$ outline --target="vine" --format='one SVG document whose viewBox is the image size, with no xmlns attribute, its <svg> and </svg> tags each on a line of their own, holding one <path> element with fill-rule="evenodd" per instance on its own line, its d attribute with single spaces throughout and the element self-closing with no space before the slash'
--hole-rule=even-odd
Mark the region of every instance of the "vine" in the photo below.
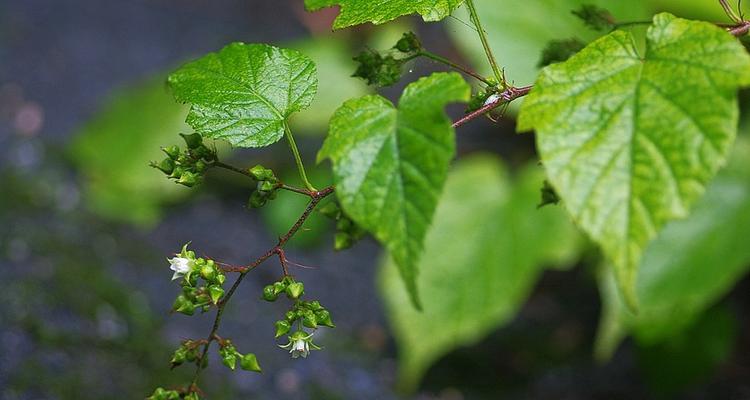
<svg viewBox="0 0 750 400">
<path fill-rule="evenodd" d="M 422 307 L 416 283 L 418 261 L 455 151 L 455 129 L 526 96 L 519 117 L 519 131 L 535 130 L 540 158 L 548 176 L 542 189 L 542 205 L 562 203 L 574 221 L 601 249 L 612 265 L 622 295 L 633 311 L 638 308 L 635 279 L 643 250 L 667 221 L 684 217 L 725 160 L 737 131 L 737 89 L 750 85 L 750 57 L 735 38 L 750 32 L 750 22 L 725 0 L 718 1 L 731 23 L 720 25 L 659 14 L 651 21 L 618 22 L 609 11 L 587 4 L 573 13 L 602 37 L 588 44 L 573 39 L 551 42 L 541 64 L 546 65 L 533 85 L 514 86 L 497 60 L 473 0 L 463 0 L 493 76 L 486 77 L 454 61 L 425 49 L 415 34 L 408 32 L 388 51 L 366 50 L 354 58 L 360 64 L 355 74 L 378 88 L 399 82 L 405 64 L 422 56 L 479 81 L 482 87 L 475 91 L 458 73 L 436 73 L 407 85 L 397 105 L 376 94 L 346 101 L 332 116 L 328 135 L 317 159 L 332 161 L 335 185 L 318 190 L 310 182 L 287 119 L 310 105 L 317 90 L 316 65 L 298 51 L 261 44 L 232 43 L 220 51 L 184 65 L 169 77 L 168 83 L 178 101 L 192 105 L 186 121 L 196 132 L 183 136 L 186 147 L 164 147 L 165 159 L 153 165 L 179 184 L 191 187 L 201 183 L 207 170 L 218 167 L 249 178 L 256 184 L 247 204 L 259 209 L 284 191 L 307 197 L 309 202 L 294 224 L 264 254 L 245 266 L 234 266 L 199 257 L 185 245 L 169 262 L 182 288 L 172 310 L 186 315 L 216 309 L 213 325 L 204 339 L 184 341 L 171 358 L 173 368 L 187 362 L 196 365 L 193 380 L 180 389 L 158 388 L 149 399 L 197 399 L 202 393 L 198 383 L 212 344 L 217 343 L 223 364 L 234 370 L 238 360 L 243 370 L 262 371 L 254 353 L 240 353 L 231 340 L 219 336 L 222 317 L 230 300 L 248 273 L 275 256 L 281 267 L 281 279 L 264 287 L 262 298 L 274 302 L 284 293 L 292 303 L 288 312 L 275 323 L 276 337 L 288 336 L 284 346 L 295 359 L 319 348 L 312 340 L 318 326 L 334 328 L 330 313 L 317 301 L 302 300 L 305 285 L 289 274 L 285 246 L 316 209 L 337 222 L 336 249 L 346 249 L 368 232 L 384 245 L 395 262 L 415 308 Z M 405 14 L 419 13 L 427 22 L 445 18 L 461 5 L 462 1 L 390 1 L 373 10 L 363 0 L 305 1 L 310 10 L 339 4 L 342 12 L 333 24 L 336 29 L 368 22 L 383 23 Z M 303 187 L 290 186 L 277 178 L 273 171 L 259 165 L 245 170 L 220 161 L 216 149 L 204 145 L 204 139 L 222 139 L 240 147 L 264 147 L 281 140 L 286 137 Z M 640 52 L 626 27 L 649 24 L 645 52 Z M 443 108 L 453 102 L 467 103 L 466 115 L 452 122 Z M 238 274 L 228 291 L 223 289 L 227 274 Z M 319 208 L 322 201 L 335 193 L 337 200 Z"/>
</svg>

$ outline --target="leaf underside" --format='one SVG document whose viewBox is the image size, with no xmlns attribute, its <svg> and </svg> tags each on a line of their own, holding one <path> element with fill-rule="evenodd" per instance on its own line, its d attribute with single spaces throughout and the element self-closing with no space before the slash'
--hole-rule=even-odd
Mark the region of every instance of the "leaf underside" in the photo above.
<svg viewBox="0 0 750 400">
<path fill-rule="evenodd" d="M 425 21 L 438 21 L 450 15 L 455 9 L 459 7 L 463 0 L 384 0 L 380 1 L 362 0 L 305 0 L 305 5 L 308 10 L 313 11 L 323 8 L 340 5 L 340 13 L 334 22 L 333 28 L 338 29 L 370 22 L 377 25 L 387 22 L 402 16 L 417 13 L 421 15 Z"/>
<path fill-rule="evenodd" d="M 667 221 L 687 216 L 692 204 L 703 192 L 706 184 L 724 163 L 736 135 L 738 117 L 737 88 L 750 83 L 750 58 L 738 41 L 722 29 L 708 23 L 683 20 L 668 14 L 658 14 L 648 30 L 645 55 L 640 57 L 630 32 L 616 31 L 594 42 L 568 61 L 545 68 L 523 106 L 519 118 L 519 131 L 536 129 L 538 150 L 549 177 L 576 222 L 602 249 L 614 266 L 620 288 L 630 308 L 637 308 L 635 288 L 636 273 L 644 249 Z"/>
<path fill-rule="evenodd" d="M 287 118 L 294 112 L 305 109 L 311 104 L 317 90 L 316 65 L 307 57 L 296 51 L 262 44 L 246 44 L 237 42 L 228 45 L 218 52 L 209 54 L 185 65 L 169 76 L 168 83 L 178 101 L 193 104 L 186 121 L 195 131 L 208 138 L 225 139 L 235 146 L 244 147 L 263 147 L 274 143 L 284 136 Z"/>
<path fill-rule="evenodd" d="M 318 161 L 328 158 L 332 161 L 337 195 L 345 212 L 361 226 L 370 232 L 385 245 L 397 263 L 415 306 L 419 307 L 416 285 L 416 267 L 422 248 L 422 242 L 433 215 L 450 163 L 455 153 L 455 139 L 451 121 L 442 109 L 449 103 L 469 100 L 470 86 L 457 73 L 436 73 L 411 84 L 405 89 L 397 108 L 384 97 L 373 95 L 347 101 L 332 117 L 329 134 L 318 156 Z"/>
</svg>

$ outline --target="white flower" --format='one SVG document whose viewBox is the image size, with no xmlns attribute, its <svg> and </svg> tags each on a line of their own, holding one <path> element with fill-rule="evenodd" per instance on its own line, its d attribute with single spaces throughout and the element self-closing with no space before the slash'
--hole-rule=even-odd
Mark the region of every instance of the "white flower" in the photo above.
<svg viewBox="0 0 750 400">
<path fill-rule="evenodd" d="M 174 271 L 173 275 L 172 280 L 175 280 L 191 272 L 194 266 L 194 261 L 188 258 L 182 257 L 174 257 L 168 260 L 170 264 L 170 269 Z"/>
<path fill-rule="evenodd" d="M 312 334 L 308 334 L 303 331 L 297 331 L 289 336 L 289 343 L 285 345 L 280 345 L 281 348 L 288 349 L 293 358 L 301 357 L 305 358 L 309 355 L 310 349 L 318 350 L 321 348 L 312 343 Z"/>
</svg>

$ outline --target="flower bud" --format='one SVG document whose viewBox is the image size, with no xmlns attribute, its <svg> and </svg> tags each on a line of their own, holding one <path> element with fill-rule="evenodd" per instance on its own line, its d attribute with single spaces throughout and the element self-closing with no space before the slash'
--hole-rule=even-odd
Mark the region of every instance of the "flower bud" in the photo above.
<svg viewBox="0 0 750 400">
<path fill-rule="evenodd" d="M 304 292 L 304 286 L 302 282 L 294 282 L 289 284 L 286 288 L 286 293 L 287 297 L 293 300 L 295 300 L 299 298 Z"/>
<path fill-rule="evenodd" d="M 187 361 L 187 351 L 184 346 L 181 346 L 175 351 L 171 360 L 171 367 L 172 369 L 182 364 L 186 361 Z"/>
<path fill-rule="evenodd" d="M 236 364 L 237 352 L 235 346 L 228 344 L 219 348 L 219 353 L 222 359 L 222 363 L 229 368 L 233 370 L 236 368 Z"/>
<path fill-rule="evenodd" d="M 167 175 L 170 175 L 174 171 L 175 165 L 174 161 L 170 158 L 165 158 L 158 164 L 153 164 L 151 165 L 160 170 Z"/>
<path fill-rule="evenodd" d="M 286 290 L 287 285 L 288 284 L 282 281 L 280 282 L 276 282 L 273 284 L 273 288 L 274 294 L 280 294 Z"/>
<path fill-rule="evenodd" d="M 176 299 L 173 305 L 173 310 L 180 313 L 187 315 L 193 315 L 195 309 L 195 305 L 184 295 L 179 295 Z"/>
<path fill-rule="evenodd" d="M 251 195 L 248 202 L 248 206 L 251 208 L 258 208 L 262 207 L 266 204 L 268 199 L 260 192 L 256 191 L 254 191 Z"/>
<path fill-rule="evenodd" d="M 276 330 L 275 334 L 275 338 L 277 338 L 286 334 L 290 331 L 291 327 L 291 323 L 287 320 L 280 320 L 275 322 L 275 326 Z"/>
<path fill-rule="evenodd" d="M 208 287 L 210 297 L 213 303 L 213 304 L 217 304 L 219 300 L 223 296 L 225 292 L 223 288 L 217 285 L 212 285 Z"/>
<path fill-rule="evenodd" d="M 287 322 L 292 323 L 297 319 L 297 315 L 296 312 L 292 311 L 287 311 L 285 314 L 285 318 Z"/>
<path fill-rule="evenodd" d="M 309 310 L 306 310 L 303 315 L 303 324 L 305 327 L 312 328 L 317 328 L 318 324 L 318 322 L 315 313 Z"/>
<path fill-rule="evenodd" d="M 354 244 L 352 238 L 350 234 L 345 232 L 336 232 L 334 239 L 334 250 L 339 251 L 344 250 L 350 248 Z"/>
<path fill-rule="evenodd" d="M 271 302 L 275 301 L 278 297 L 278 295 L 274 290 L 274 286 L 272 285 L 268 285 L 263 288 L 263 299 L 267 301 Z"/>
<path fill-rule="evenodd" d="M 319 301 L 315 300 L 305 303 L 310 310 L 315 311 L 323 309 Z"/>
<path fill-rule="evenodd" d="M 197 173 L 201 173 L 205 172 L 208 167 L 208 163 L 207 165 L 204 161 L 199 160 L 195 162 L 194 166 Z"/>
<path fill-rule="evenodd" d="M 200 400 L 198 393 L 194 392 L 188 393 L 190 394 L 185 395 L 184 400 Z M 175 398 L 175 400 L 179 399 L 177 398 Z"/>
<path fill-rule="evenodd" d="M 276 184 L 270 181 L 266 180 L 264 181 L 259 181 L 257 186 L 257 190 L 261 192 L 269 193 L 275 190 L 276 188 Z"/>
<path fill-rule="evenodd" d="M 321 309 L 314 312 L 317 320 L 318 325 L 322 325 L 330 328 L 334 328 L 335 326 L 332 321 L 332 319 L 329 312 L 325 309 Z"/>
<path fill-rule="evenodd" d="M 240 365 L 243 370 L 247 371 L 258 372 L 262 372 L 256 356 L 252 353 L 249 353 L 242 356 L 240 360 Z"/>
<path fill-rule="evenodd" d="M 184 134 L 180 134 L 184 140 L 188 148 L 193 149 L 200 147 L 202 144 L 202 138 L 200 134 L 196 132 L 197 133 L 189 134 L 190 135 Z"/>
<path fill-rule="evenodd" d="M 181 184 L 188 187 L 192 187 L 199 183 L 199 177 L 200 176 L 195 173 L 188 171 L 184 171 L 180 177 L 177 181 L 177 183 Z"/>
<path fill-rule="evenodd" d="M 412 32 L 406 32 L 394 47 L 401 52 L 406 53 L 416 52 L 421 50 L 422 46 L 419 40 L 416 35 Z"/>
<path fill-rule="evenodd" d="M 207 281 L 212 282 L 216 279 L 218 272 L 213 263 L 207 263 L 207 264 L 201 267 L 200 272 L 201 277 Z"/>
<path fill-rule="evenodd" d="M 180 155 L 180 150 L 179 146 L 175 145 L 167 147 L 163 147 L 162 150 L 169 158 L 173 160 L 177 160 Z"/>
<path fill-rule="evenodd" d="M 256 165 L 247 171 L 253 176 L 255 180 L 260 181 L 275 181 L 277 180 L 272 170 L 266 168 L 261 165 Z"/>
<path fill-rule="evenodd" d="M 226 275 L 224 275 L 224 274 L 220 272 L 217 274 L 216 281 L 219 285 L 223 285 L 226 279 Z"/>
</svg>

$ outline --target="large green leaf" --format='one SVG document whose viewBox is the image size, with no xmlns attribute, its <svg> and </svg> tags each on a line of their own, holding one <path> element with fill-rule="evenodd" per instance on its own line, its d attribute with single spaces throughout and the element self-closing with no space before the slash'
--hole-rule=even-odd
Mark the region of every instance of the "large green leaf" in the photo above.
<svg viewBox="0 0 750 400">
<path fill-rule="evenodd" d="M 381 96 L 373 95 L 347 101 L 332 117 L 329 134 L 318 156 L 319 160 L 330 158 L 334 165 L 334 178 L 337 196 L 347 214 L 384 244 L 397 262 L 415 305 L 419 304 L 415 283 L 417 273 L 416 265 L 421 253 L 424 236 L 431 221 L 448 169 L 449 164 L 455 153 L 455 133 L 443 109 L 447 103 L 469 100 L 470 86 L 457 73 L 437 73 L 408 85 L 404 91 L 397 108 L 389 101 Z"/>
<path fill-rule="evenodd" d="M 475 4 L 496 56 L 504 68 L 509 79 L 518 85 L 526 85 L 532 83 L 538 74 L 538 64 L 543 50 L 549 41 L 574 37 L 586 41 L 594 40 L 599 34 L 590 30 L 575 16 L 570 13 L 584 4 L 593 4 L 607 9 L 621 21 L 641 20 L 649 16 L 646 1 L 601 0 L 545 0 L 523 1 L 503 1 L 501 6 L 497 0 L 474 0 Z M 482 73 L 492 74 L 476 32 L 469 23 L 468 13 L 459 9 L 456 14 L 460 19 L 447 20 L 450 28 L 448 32 L 457 43 L 459 48 L 467 54 L 472 62 Z"/>
<path fill-rule="evenodd" d="M 545 68 L 523 106 L 519 118 L 519 131 L 536 129 L 538 150 L 552 182 L 575 220 L 602 248 L 615 267 L 617 280 L 629 306 L 636 308 L 635 281 L 643 249 L 667 221 L 687 216 L 693 202 L 703 193 L 705 185 L 724 162 L 736 135 L 738 112 L 736 93 L 739 86 L 750 84 L 750 58 L 738 41 L 722 29 L 709 23 L 684 20 L 668 14 L 658 14 L 647 32 L 645 55 L 639 55 L 631 34 L 621 31 L 614 32 L 594 42 L 568 61 Z"/>
<path fill-rule="evenodd" d="M 334 22 L 333 28 L 338 29 L 369 22 L 380 24 L 390 21 L 401 16 L 416 13 L 420 14 L 425 21 L 438 21 L 450 15 L 464 0 L 383 0 L 379 1 L 363 0 L 305 0 L 305 5 L 307 9 L 312 11 L 337 5 L 341 7 L 339 15 Z"/>
<path fill-rule="evenodd" d="M 601 276 L 600 289 L 605 305 L 599 334 L 597 350 L 599 357 L 606 358 L 612 353 L 625 335 L 632 333 L 639 342 L 645 345 L 652 345 L 668 339 L 693 324 L 707 308 L 734 286 L 735 282 L 747 272 L 750 266 L 750 248 L 747 244 L 747 239 L 750 235 L 750 149 L 741 141 L 740 151 L 736 152 L 728 169 L 722 171 L 708 187 L 705 195 L 698 202 L 689 218 L 668 224 L 658 239 L 653 242 L 645 253 L 637 283 L 637 291 L 640 301 L 640 307 L 637 315 L 628 312 L 617 294 L 612 274 L 608 271 Z"/>
<path fill-rule="evenodd" d="M 182 141 L 177 134 L 188 129 L 183 121 L 187 112 L 186 107 L 175 103 L 164 87 L 162 77 L 115 93 L 96 116 L 83 127 L 74 140 L 69 150 L 73 161 L 80 170 L 85 180 L 85 199 L 92 209 L 105 217 L 145 225 L 155 223 L 158 219 L 160 206 L 165 202 L 173 200 L 188 192 L 185 188 L 170 182 L 158 171 L 149 167 L 148 162 L 166 157 L 159 147 Z"/>
<path fill-rule="evenodd" d="M 212 53 L 185 65 L 169 76 L 168 83 L 178 101 L 193 104 L 186 121 L 204 137 L 227 140 L 237 147 L 262 147 L 277 142 L 285 133 L 286 119 L 294 112 L 307 108 L 314 98 L 317 88 L 316 66 L 309 58 L 294 50 L 278 48 L 263 44 L 231 43 L 217 53 Z"/>
<path fill-rule="evenodd" d="M 426 238 L 424 254 L 420 262 L 419 288 L 424 309 L 421 313 L 408 306 L 408 295 L 399 281 L 397 269 L 389 262 L 381 271 L 379 286 L 398 345 L 401 383 L 408 389 L 413 389 L 429 366 L 439 358 L 457 347 L 474 343 L 513 317 L 525 300 L 545 265 L 566 265 L 572 261 L 580 248 L 579 236 L 562 209 L 557 207 L 536 208 L 544 175 L 540 167 L 532 165 L 522 170 L 516 182 L 511 182 L 505 169 L 496 157 L 489 156 L 475 156 L 458 162 L 450 174 L 436 213 L 435 221 Z"/>
</svg>

